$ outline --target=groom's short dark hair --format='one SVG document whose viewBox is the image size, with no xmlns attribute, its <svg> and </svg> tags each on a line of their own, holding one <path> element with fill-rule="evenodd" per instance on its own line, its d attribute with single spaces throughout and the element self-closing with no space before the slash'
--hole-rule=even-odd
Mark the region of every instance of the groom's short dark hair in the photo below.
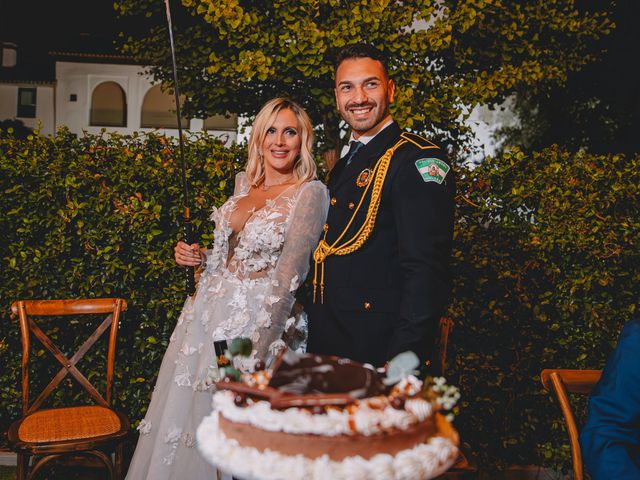
<svg viewBox="0 0 640 480">
<path fill-rule="evenodd" d="M 370 58 L 380 62 L 383 68 L 385 75 L 389 78 L 388 65 L 388 61 L 386 55 L 380 50 L 366 43 L 358 43 L 347 46 L 338 52 L 335 59 L 334 66 L 334 71 L 338 69 L 339 65 L 344 61 L 349 59 L 366 58 Z"/>
</svg>

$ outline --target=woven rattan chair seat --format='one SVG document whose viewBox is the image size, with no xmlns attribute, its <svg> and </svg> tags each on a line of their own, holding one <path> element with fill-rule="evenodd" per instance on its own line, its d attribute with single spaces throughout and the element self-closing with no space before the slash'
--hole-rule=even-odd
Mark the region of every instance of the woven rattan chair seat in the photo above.
<svg viewBox="0 0 640 480">
<path fill-rule="evenodd" d="M 75 407 L 41 410 L 24 418 L 18 430 L 18 438 L 24 442 L 39 443 L 68 440 L 89 439 L 115 433 L 121 428 L 121 423 L 117 414 L 110 409 L 100 406 L 83 406 Z"/>
</svg>

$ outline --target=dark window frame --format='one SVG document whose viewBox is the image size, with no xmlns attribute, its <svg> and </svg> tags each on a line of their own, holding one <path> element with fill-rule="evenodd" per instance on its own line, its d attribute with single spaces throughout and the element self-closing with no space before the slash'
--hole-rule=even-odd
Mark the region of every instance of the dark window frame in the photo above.
<svg viewBox="0 0 640 480">
<path fill-rule="evenodd" d="M 17 110 L 17 118 L 36 118 L 37 90 L 37 88 L 29 87 L 18 87 Z M 26 103 L 25 99 L 23 98 L 23 94 L 26 94 L 30 92 L 33 96 L 33 103 Z"/>
</svg>

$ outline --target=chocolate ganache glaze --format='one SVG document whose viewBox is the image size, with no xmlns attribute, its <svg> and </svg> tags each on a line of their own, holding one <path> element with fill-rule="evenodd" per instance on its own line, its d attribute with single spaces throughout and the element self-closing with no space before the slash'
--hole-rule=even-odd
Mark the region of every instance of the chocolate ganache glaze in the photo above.
<svg viewBox="0 0 640 480">
<path fill-rule="evenodd" d="M 269 386 L 281 391 L 299 395 L 318 394 L 346 394 L 355 399 L 369 397 L 383 393 L 385 388 L 378 372 L 359 363 L 346 359 L 337 357 L 312 354 L 298 354 L 288 351 L 279 358 L 275 366 Z"/>
<path fill-rule="evenodd" d="M 373 369 L 357 362 L 337 357 L 312 354 L 300 354 L 286 351 L 275 363 L 272 375 L 267 387 L 253 387 L 240 382 L 224 380 L 216 383 L 219 390 L 229 390 L 253 397 L 268 399 L 272 408 L 283 409 L 294 407 L 306 407 L 336 405 L 347 405 L 359 399 L 382 394 L 386 389 L 380 374 Z"/>
</svg>

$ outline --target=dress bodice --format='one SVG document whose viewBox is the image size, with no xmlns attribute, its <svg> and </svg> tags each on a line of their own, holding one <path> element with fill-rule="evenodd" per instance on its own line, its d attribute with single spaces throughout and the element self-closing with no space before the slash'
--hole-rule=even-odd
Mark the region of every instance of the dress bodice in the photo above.
<svg viewBox="0 0 640 480">
<path fill-rule="evenodd" d="M 238 201 L 249 193 L 250 186 L 246 180 L 246 174 L 238 174 L 234 195 L 220 208 L 214 208 L 211 218 L 216 224 L 214 235 L 214 245 L 207 262 L 209 272 L 220 269 L 242 280 L 246 278 L 253 279 L 269 276 L 275 268 L 284 244 L 286 231 L 299 195 L 307 185 L 292 185 L 273 199 L 269 199 L 262 208 L 254 209 L 239 232 L 233 232 L 231 225 L 231 217 L 238 206 Z"/>
<path fill-rule="evenodd" d="M 238 207 L 238 201 L 249 193 L 250 186 L 243 171 L 237 176 L 234 194 L 219 208 L 214 208 L 211 218 L 215 223 L 213 248 L 207 252 L 207 266 L 200 279 L 200 287 L 208 302 L 226 301 L 230 311 L 217 324 L 212 333 L 213 340 L 229 340 L 243 335 L 252 339 L 255 349 L 253 358 L 267 359 L 269 351 L 273 354 L 276 347 L 290 317 L 295 298 L 294 293 L 307 274 L 310 262 L 310 256 L 317 243 L 328 208 L 328 193 L 325 186 L 318 180 L 291 186 L 266 203 L 263 207 L 252 212 L 239 232 L 234 233 L 231 227 L 231 216 Z M 222 286 L 218 279 L 224 279 L 226 287 Z M 256 297 L 256 287 L 261 291 Z"/>
</svg>

